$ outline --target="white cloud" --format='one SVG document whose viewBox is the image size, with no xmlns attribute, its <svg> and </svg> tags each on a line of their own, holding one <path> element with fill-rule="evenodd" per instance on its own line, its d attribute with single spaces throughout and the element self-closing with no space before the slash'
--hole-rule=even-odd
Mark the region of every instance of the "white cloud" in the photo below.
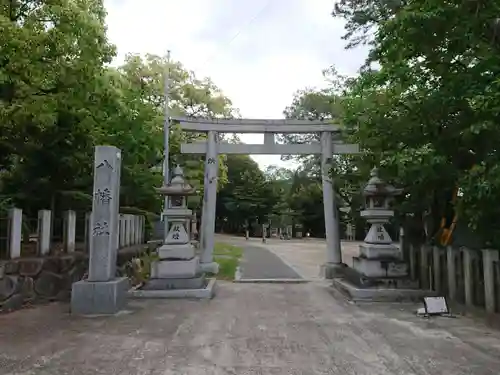
<svg viewBox="0 0 500 375">
<path fill-rule="evenodd" d="M 105 0 L 109 38 L 118 48 L 118 63 L 128 53 L 152 53 L 162 55 L 171 49 L 173 58 L 182 62 L 184 66 L 202 76 L 209 76 L 233 102 L 245 118 L 281 118 L 284 108 L 290 104 L 296 90 L 306 87 L 317 87 L 324 84 L 321 70 L 334 63 L 341 72 L 354 73 L 362 63 L 366 54 L 365 50 L 345 51 L 341 36 L 344 32 L 342 22 L 331 17 L 333 2 L 329 0 L 182 0 Z M 279 163 L 279 156 L 253 156 L 262 166 Z M 263 136 L 256 135 L 246 135 L 241 138 L 248 143 L 262 143 Z"/>
</svg>

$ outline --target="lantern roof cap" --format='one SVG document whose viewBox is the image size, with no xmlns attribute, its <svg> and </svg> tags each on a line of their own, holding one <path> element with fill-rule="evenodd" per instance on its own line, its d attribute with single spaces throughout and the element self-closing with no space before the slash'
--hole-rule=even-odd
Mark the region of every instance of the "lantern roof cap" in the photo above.
<svg viewBox="0 0 500 375">
<path fill-rule="evenodd" d="M 378 168 L 374 167 L 370 173 L 370 178 L 368 182 L 365 186 L 363 190 L 363 195 L 368 196 L 378 196 L 387 197 L 394 196 L 398 195 L 402 193 L 402 189 L 398 189 L 382 180 L 378 174 Z"/>
<path fill-rule="evenodd" d="M 172 178 L 169 184 L 156 189 L 160 194 L 170 196 L 185 196 L 192 195 L 196 194 L 195 188 L 190 185 L 189 183 L 184 180 L 184 173 L 182 168 L 178 165 L 172 170 Z"/>
</svg>

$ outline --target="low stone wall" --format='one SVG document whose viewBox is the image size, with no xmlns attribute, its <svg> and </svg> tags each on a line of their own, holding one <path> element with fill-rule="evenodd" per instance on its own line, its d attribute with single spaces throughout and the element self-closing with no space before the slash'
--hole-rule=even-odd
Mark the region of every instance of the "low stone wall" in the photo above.
<svg viewBox="0 0 500 375">
<path fill-rule="evenodd" d="M 18 309 L 27 304 L 42 303 L 52 301 L 69 301 L 71 294 L 71 288 L 73 283 L 86 277 L 88 270 L 88 253 L 75 252 L 54 256 L 22 258 L 0 261 L 0 313 Z M 118 252 L 117 267 L 117 276 L 131 276 L 132 271 L 129 261 L 149 248 L 143 244 L 132 247 L 123 249 Z"/>
</svg>

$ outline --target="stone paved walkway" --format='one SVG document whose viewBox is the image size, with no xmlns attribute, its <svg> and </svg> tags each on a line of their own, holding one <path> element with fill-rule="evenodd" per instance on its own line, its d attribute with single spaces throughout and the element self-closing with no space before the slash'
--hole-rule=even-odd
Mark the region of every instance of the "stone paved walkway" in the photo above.
<svg viewBox="0 0 500 375">
<path fill-rule="evenodd" d="M 243 248 L 243 258 L 240 263 L 241 279 L 301 279 L 301 276 L 292 268 L 283 262 L 280 257 L 263 247 L 251 246 L 244 244 L 240 246 Z"/>
<path fill-rule="evenodd" d="M 69 315 L 66 304 L 51 304 L 0 316 L 0 375 L 92 375 L 96 374 L 145 375 L 327 375 L 498 375 L 500 367 L 500 332 L 465 317 L 422 319 L 415 315 L 416 306 L 405 304 L 351 304 L 319 282 L 304 284 L 237 284 L 220 282 L 216 298 L 209 301 L 177 300 L 132 300 L 128 311 L 113 317 L 81 318 Z M 292 241 L 272 242 L 258 245 L 269 249 L 304 277 L 317 276 L 323 252 L 321 241 L 308 244 Z M 251 241 L 229 238 L 229 242 L 257 246 Z"/>
<path fill-rule="evenodd" d="M 216 235 L 216 241 L 230 243 L 241 247 L 250 246 L 264 248 L 272 252 L 276 255 L 286 264 L 297 272 L 302 278 L 310 280 L 321 280 L 320 275 L 320 266 L 326 262 L 326 242 L 320 239 L 298 240 L 290 240 L 268 239 L 265 244 L 259 238 L 251 238 L 248 240 L 242 237 L 236 237 L 221 235 Z M 343 262 L 348 265 L 352 265 L 352 257 L 357 256 L 360 242 L 342 241 L 342 248 Z"/>
<path fill-rule="evenodd" d="M 454 319 L 440 318 L 425 320 L 413 315 L 413 305 L 353 305 L 339 298 L 332 297 L 327 289 L 316 283 L 302 284 L 242 284 L 220 283 L 217 297 L 211 301 L 167 300 L 140 300 L 131 303 L 132 311 L 115 317 L 87 318 L 72 317 L 67 312 L 67 305 L 55 304 L 20 311 L 0 317 L 0 375 L 115 375 L 225 375 L 229 374 L 246 375 L 337 375 L 497 375 L 500 367 L 500 333 L 465 318 Z"/>
</svg>

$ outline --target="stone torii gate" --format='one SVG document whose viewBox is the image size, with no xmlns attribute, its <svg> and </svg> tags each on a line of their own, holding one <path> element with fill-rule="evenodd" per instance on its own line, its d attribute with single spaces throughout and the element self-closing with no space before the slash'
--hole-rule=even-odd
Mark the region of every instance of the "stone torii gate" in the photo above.
<svg viewBox="0 0 500 375">
<path fill-rule="evenodd" d="M 207 140 L 202 142 L 195 142 L 181 145 L 181 154 L 205 154 L 204 199 L 202 209 L 202 221 L 200 234 L 201 258 L 202 269 L 207 272 L 218 272 L 218 266 L 213 260 L 217 187 L 218 159 L 218 154 L 279 154 L 308 155 L 321 154 L 325 227 L 327 246 L 326 262 L 322 267 L 322 272 L 325 278 L 332 278 L 342 265 L 338 218 L 335 204 L 333 184 L 328 174 L 331 160 L 333 154 L 351 154 L 359 152 L 359 146 L 355 144 L 345 144 L 339 139 L 341 126 L 325 121 L 291 120 L 226 119 L 173 118 L 171 120 L 179 123 L 182 130 L 190 132 L 199 132 L 207 134 Z M 264 133 L 264 144 L 231 144 L 219 142 L 218 133 Z M 275 144 L 275 133 L 281 134 L 314 133 L 321 133 L 321 142 L 316 142 L 305 144 Z"/>
</svg>

